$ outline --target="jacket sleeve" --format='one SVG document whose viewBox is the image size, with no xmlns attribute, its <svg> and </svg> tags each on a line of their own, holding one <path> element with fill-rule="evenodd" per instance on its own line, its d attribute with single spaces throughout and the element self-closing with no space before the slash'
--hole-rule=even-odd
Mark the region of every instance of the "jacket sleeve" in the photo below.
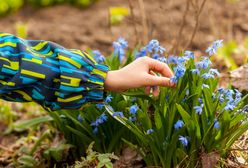
<svg viewBox="0 0 248 168">
<path fill-rule="evenodd" d="M 0 33 L 0 98 L 8 101 L 23 102 L 27 102 L 34 101 L 41 105 L 48 110 L 71 109 L 80 109 L 86 102 L 101 102 L 103 98 L 104 87 L 103 86 L 108 68 L 106 65 L 98 64 L 90 55 L 85 52 L 73 49 L 69 50 L 53 42 L 36 40 L 25 40 L 12 35 L 4 33 Z"/>
</svg>

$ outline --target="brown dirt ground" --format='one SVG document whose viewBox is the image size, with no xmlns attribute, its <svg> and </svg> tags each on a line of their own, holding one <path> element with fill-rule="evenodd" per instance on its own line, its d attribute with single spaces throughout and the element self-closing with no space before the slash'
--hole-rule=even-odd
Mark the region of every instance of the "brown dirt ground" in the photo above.
<svg viewBox="0 0 248 168">
<path fill-rule="evenodd" d="M 97 49 L 105 53 L 111 50 L 112 42 L 116 39 L 121 36 L 127 39 L 132 47 L 138 42 L 144 41 L 144 26 L 142 26 L 142 12 L 137 0 L 131 1 L 133 5 L 134 16 L 129 16 L 120 24 L 116 26 L 109 26 L 109 16 L 108 12 L 109 8 L 114 6 L 129 7 L 129 0 L 100 0 L 88 8 L 83 10 L 73 7 L 65 5 L 61 6 L 43 8 L 38 10 L 30 7 L 26 7 L 16 13 L 4 18 L 0 19 L 0 31 L 5 32 L 15 33 L 15 24 L 18 22 L 27 23 L 28 27 L 28 39 L 41 39 L 53 41 L 70 48 L 84 49 L 88 48 Z M 234 4 L 226 3 L 227 0 L 208 0 L 199 19 L 199 29 L 193 42 L 188 49 L 197 50 L 202 50 L 203 52 L 210 42 L 216 39 L 222 39 L 226 40 L 234 39 L 240 42 L 248 35 L 248 13 L 244 11 L 248 8 L 248 1 L 241 0 Z M 156 38 L 165 46 L 170 50 L 175 43 L 182 21 L 183 14 L 186 7 L 186 0 L 144 0 L 145 16 L 147 21 L 148 39 Z M 187 15 L 183 33 L 179 39 L 181 48 L 184 48 L 189 40 L 195 24 L 194 17 L 194 9 L 191 5 Z"/>
<path fill-rule="evenodd" d="M 133 48 L 138 42 L 144 42 L 144 38 L 153 39 L 157 39 L 170 50 L 176 42 L 186 5 L 186 0 L 144 0 L 145 6 L 145 15 L 147 22 L 147 30 L 148 28 L 147 38 L 144 34 L 144 27 L 142 24 L 142 11 L 139 6 L 138 0 L 130 0 L 133 5 L 134 16 L 129 16 L 120 24 L 116 26 L 109 26 L 109 8 L 114 6 L 129 7 L 129 0 L 99 0 L 98 2 L 86 9 L 80 9 L 66 5 L 43 8 L 38 10 L 31 7 L 25 7 L 18 12 L 9 16 L 0 19 L 0 31 L 3 32 L 15 33 L 15 25 L 19 22 L 24 23 L 28 25 L 28 39 L 40 39 L 54 41 L 68 48 L 75 48 L 84 50 L 85 48 L 98 49 L 107 55 L 111 50 L 112 42 L 116 39 L 121 36 L 127 39 Z M 199 20 L 199 29 L 192 44 L 191 44 L 188 49 L 204 51 L 211 41 L 218 39 L 223 39 L 226 41 L 234 39 L 241 43 L 248 34 L 248 13 L 246 12 L 248 8 L 248 0 L 240 0 L 235 4 L 226 3 L 226 0 L 208 0 Z M 181 49 L 185 47 L 189 40 L 194 28 L 194 11 L 191 5 L 184 27 L 184 31 L 179 39 Z M 7 146 L 15 141 L 16 137 L 4 138 L 12 140 L 6 142 L 0 137 L 0 144 Z"/>
</svg>

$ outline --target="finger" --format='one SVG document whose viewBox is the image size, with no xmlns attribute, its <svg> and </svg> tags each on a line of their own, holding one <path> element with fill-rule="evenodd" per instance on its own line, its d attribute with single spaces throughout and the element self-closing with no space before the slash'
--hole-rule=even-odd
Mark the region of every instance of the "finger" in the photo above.
<svg viewBox="0 0 248 168">
<path fill-rule="evenodd" d="M 145 92 L 145 94 L 150 94 L 151 88 L 150 86 L 146 86 L 144 90 Z"/>
<path fill-rule="evenodd" d="M 152 88 L 152 93 L 154 97 L 157 97 L 159 94 L 159 87 L 157 86 L 153 87 Z"/>
<path fill-rule="evenodd" d="M 161 62 L 153 59 L 151 58 L 149 58 L 149 69 L 159 73 L 163 76 L 165 77 L 169 77 L 169 78 L 175 75 L 173 73 L 172 71 L 167 64 Z"/>
<path fill-rule="evenodd" d="M 159 76 L 157 76 L 149 75 L 148 78 L 146 85 L 147 86 L 165 86 L 170 87 L 174 85 L 170 82 L 170 78 Z"/>
</svg>

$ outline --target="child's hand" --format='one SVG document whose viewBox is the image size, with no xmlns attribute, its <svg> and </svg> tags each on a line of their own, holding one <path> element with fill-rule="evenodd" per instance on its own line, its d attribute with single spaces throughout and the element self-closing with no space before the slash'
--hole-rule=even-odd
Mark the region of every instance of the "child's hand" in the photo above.
<svg viewBox="0 0 248 168">
<path fill-rule="evenodd" d="M 104 86 L 106 90 L 118 92 L 120 92 L 133 88 L 145 87 L 145 92 L 149 94 L 152 87 L 153 95 L 156 96 L 159 94 L 159 87 L 156 86 L 173 86 L 173 85 L 170 81 L 170 79 L 173 75 L 173 73 L 167 64 L 158 61 L 148 57 L 142 57 L 135 60 L 135 61 L 119 70 L 113 71 L 108 71 Z M 156 76 L 155 73 L 159 73 L 163 76 Z"/>
</svg>

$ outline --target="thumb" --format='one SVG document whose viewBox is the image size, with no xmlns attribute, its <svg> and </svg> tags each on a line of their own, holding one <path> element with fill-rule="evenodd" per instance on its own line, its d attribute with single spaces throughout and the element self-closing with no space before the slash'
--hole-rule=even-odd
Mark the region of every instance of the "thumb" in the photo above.
<svg viewBox="0 0 248 168">
<path fill-rule="evenodd" d="M 161 76 L 157 76 L 149 75 L 149 77 L 147 81 L 147 86 L 163 86 L 172 87 L 173 85 L 174 84 L 170 82 L 170 78 L 165 77 Z"/>
</svg>

